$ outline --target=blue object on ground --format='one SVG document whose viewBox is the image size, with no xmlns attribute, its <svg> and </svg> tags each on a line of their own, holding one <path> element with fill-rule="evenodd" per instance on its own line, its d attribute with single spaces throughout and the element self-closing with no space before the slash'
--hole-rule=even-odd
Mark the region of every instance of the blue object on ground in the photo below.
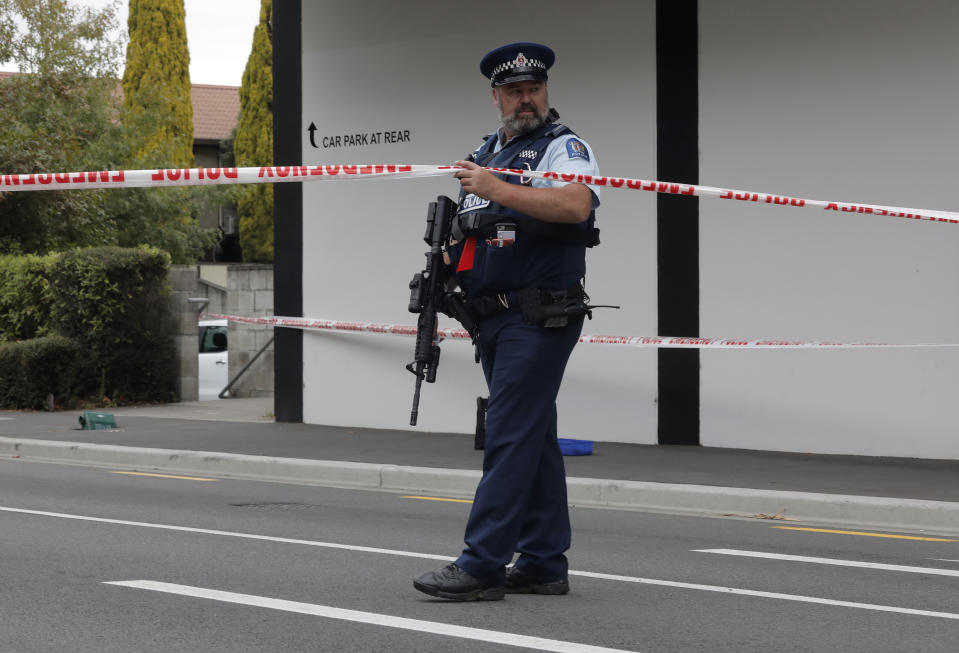
<svg viewBox="0 0 959 653">
<path fill-rule="evenodd" d="M 562 454 L 565 456 L 571 456 L 592 455 L 593 451 L 593 441 L 559 438 L 558 440 Z"/>
</svg>

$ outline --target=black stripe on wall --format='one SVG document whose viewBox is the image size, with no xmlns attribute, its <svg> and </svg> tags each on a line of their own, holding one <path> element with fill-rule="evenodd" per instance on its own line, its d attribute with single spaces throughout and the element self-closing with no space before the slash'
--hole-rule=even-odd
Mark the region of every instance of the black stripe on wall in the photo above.
<svg viewBox="0 0 959 653">
<path fill-rule="evenodd" d="M 657 142 L 657 179 L 664 181 L 692 184 L 699 184 L 698 89 L 698 0 L 656 0 Z M 699 205 L 696 197 L 659 194 L 657 199 L 658 331 L 661 336 L 699 336 Z M 700 357 L 698 349 L 660 349 L 658 353 L 658 443 L 663 444 L 696 445 L 700 444 Z"/>
<path fill-rule="evenodd" d="M 273 47 L 273 73 L 274 165 L 300 165 L 302 161 L 302 135 L 299 130 L 302 120 L 301 33 L 301 0 L 281 0 L 273 3 L 272 43 Z M 274 184 L 274 315 L 303 316 L 303 261 L 302 244 L 303 198 L 301 183 Z M 303 422 L 303 353 L 302 330 L 275 327 L 274 357 L 275 419 L 280 422 Z"/>
</svg>

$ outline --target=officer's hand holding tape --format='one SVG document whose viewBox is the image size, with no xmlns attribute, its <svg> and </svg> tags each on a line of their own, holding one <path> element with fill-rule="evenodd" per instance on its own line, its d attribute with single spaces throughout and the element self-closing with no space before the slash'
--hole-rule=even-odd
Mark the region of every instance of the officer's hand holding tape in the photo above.
<svg viewBox="0 0 959 653">
<path fill-rule="evenodd" d="M 512 184 L 500 179 L 488 170 L 471 161 L 456 161 L 455 165 L 461 167 L 454 175 L 460 182 L 463 190 L 482 198 L 513 209 L 540 220 L 559 223 L 579 223 L 588 220 L 593 206 L 593 197 L 588 187 L 581 184 L 571 184 L 555 188 L 539 188 L 518 184 Z"/>
</svg>

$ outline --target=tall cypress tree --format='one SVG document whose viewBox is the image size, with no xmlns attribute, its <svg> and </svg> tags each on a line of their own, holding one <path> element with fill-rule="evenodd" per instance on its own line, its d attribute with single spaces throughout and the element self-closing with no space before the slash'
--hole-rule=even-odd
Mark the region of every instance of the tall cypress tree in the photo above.
<svg viewBox="0 0 959 653">
<path fill-rule="evenodd" d="M 142 140 L 136 151 L 141 163 L 165 167 L 193 167 L 193 118 L 184 4 L 182 0 L 129 0 L 129 40 L 123 81 L 125 121 L 137 124 Z"/>
<path fill-rule="evenodd" d="M 129 0 L 129 39 L 123 85 L 124 166 L 133 169 L 194 166 L 193 141 L 193 119 L 184 5 L 183 0 Z M 214 232 L 201 230 L 194 216 L 198 211 L 196 196 L 189 188 L 146 188 L 115 190 L 113 209 L 120 232 L 118 243 L 124 246 L 135 246 L 142 243 L 156 244 L 169 252 L 176 263 L 192 262 L 215 241 Z"/>
<path fill-rule="evenodd" d="M 271 21 L 272 17 L 272 0 L 261 0 L 260 18 L 254 33 L 252 49 L 245 68 L 239 93 L 241 110 L 234 148 L 237 166 L 270 166 L 273 161 L 273 121 L 272 106 L 273 94 Z M 254 184 L 240 189 L 237 205 L 240 222 L 240 240 L 244 261 L 272 262 L 274 253 L 273 238 L 273 184 Z"/>
</svg>

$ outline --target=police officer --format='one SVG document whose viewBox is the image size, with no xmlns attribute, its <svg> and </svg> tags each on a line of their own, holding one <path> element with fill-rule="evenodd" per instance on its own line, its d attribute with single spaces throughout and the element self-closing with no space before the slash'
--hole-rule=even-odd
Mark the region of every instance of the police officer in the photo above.
<svg viewBox="0 0 959 653">
<path fill-rule="evenodd" d="M 500 600 L 507 593 L 566 594 L 569 590 L 566 551 L 571 543 L 564 464 L 557 439 L 556 400 L 566 363 L 579 337 L 588 300 L 582 285 L 585 274 L 585 248 L 599 243 L 593 212 L 599 204 L 599 191 L 582 184 L 491 174 L 485 167 L 523 169 L 599 175 L 591 147 L 561 123 L 548 102 L 547 73 L 556 56 L 546 45 L 525 42 L 506 45 L 489 52 L 480 63 L 481 72 L 491 83 L 493 100 L 502 118 L 502 127 L 487 138 L 455 175 L 462 187 L 453 232 L 458 241 L 448 250 L 458 284 L 466 294 L 469 312 L 479 326 L 478 349 L 489 391 L 482 481 L 478 486 L 465 533 L 466 548 L 454 563 L 414 579 L 415 588 L 430 595 L 455 600 Z"/>
</svg>

